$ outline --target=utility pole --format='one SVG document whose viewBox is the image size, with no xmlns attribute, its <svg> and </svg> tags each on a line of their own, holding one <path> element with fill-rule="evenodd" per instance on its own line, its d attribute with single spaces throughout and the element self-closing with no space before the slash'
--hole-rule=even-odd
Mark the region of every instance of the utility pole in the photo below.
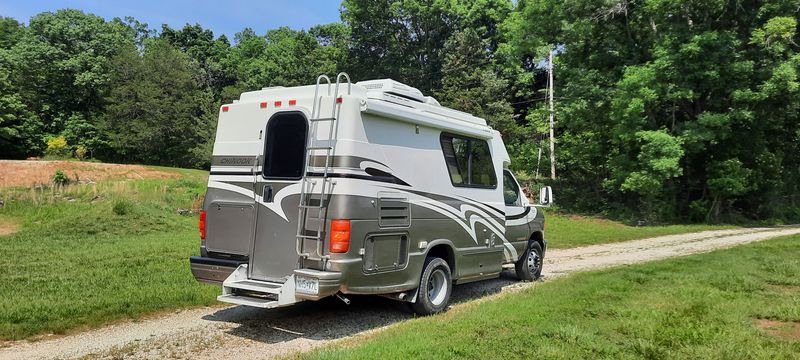
<svg viewBox="0 0 800 360">
<path fill-rule="evenodd" d="M 554 127 L 554 94 L 553 71 L 553 52 L 552 48 L 549 52 L 548 71 L 548 82 L 549 104 L 549 137 L 550 155 L 551 175 L 551 179 L 556 179 L 555 162 L 555 155 L 554 150 L 555 150 Z"/>
</svg>

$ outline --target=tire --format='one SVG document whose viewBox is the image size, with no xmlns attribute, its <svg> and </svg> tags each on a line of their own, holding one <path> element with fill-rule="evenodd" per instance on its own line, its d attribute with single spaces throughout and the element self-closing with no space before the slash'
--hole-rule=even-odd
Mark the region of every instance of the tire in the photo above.
<svg viewBox="0 0 800 360">
<path fill-rule="evenodd" d="M 448 305 L 452 290 L 452 282 L 451 269 L 446 261 L 437 257 L 427 257 L 424 264 L 417 296 L 416 302 L 412 303 L 411 307 L 414 312 L 422 316 L 435 314 L 444 311 Z"/>
<path fill-rule="evenodd" d="M 543 261 L 542 250 L 540 244 L 534 241 L 530 241 L 523 255 L 517 262 L 515 265 L 516 274 L 519 279 L 525 281 L 535 281 L 541 277 Z"/>
</svg>

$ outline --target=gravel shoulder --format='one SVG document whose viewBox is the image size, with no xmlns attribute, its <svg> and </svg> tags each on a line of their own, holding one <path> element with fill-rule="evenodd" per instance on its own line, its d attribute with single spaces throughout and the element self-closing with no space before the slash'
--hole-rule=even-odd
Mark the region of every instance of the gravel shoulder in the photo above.
<svg viewBox="0 0 800 360">
<path fill-rule="evenodd" d="M 335 299 L 302 303 L 292 307 L 269 310 L 241 307 L 208 307 L 180 311 L 140 321 L 128 321 L 72 335 L 31 342 L 25 341 L 11 342 L 0 345 L 0 359 L 76 358 L 227 358 L 235 355 L 240 358 L 265 358 L 278 357 L 304 351 L 336 341 L 379 331 L 399 321 L 413 317 L 400 303 L 379 297 L 354 297 L 352 305 L 347 306 Z M 653 238 L 562 250 L 550 250 L 546 255 L 545 280 L 577 272 L 669 258 L 716 250 L 782 236 L 800 234 L 800 227 L 781 228 L 754 228 L 710 231 Z M 472 301 L 485 301 L 500 293 L 522 289 L 533 284 L 516 282 L 509 272 L 497 279 L 454 287 L 453 300 L 456 307 Z"/>
</svg>

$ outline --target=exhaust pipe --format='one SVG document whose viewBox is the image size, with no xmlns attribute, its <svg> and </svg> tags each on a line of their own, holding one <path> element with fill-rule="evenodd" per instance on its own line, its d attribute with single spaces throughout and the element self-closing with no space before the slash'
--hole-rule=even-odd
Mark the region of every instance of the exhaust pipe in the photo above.
<svg viewBox="0 0 800 360">
<path fill-rule="evenodd" d="M 340 292 L 336 292 L 335 296 L 347 305 L 349 305 L 351 304 L 351 300 L 350 300 L 346 297 Z"/>
</svg>

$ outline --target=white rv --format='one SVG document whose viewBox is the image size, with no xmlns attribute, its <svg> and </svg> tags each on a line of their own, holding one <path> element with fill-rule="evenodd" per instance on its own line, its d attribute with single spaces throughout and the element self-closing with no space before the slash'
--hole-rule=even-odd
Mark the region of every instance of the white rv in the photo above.
<svg viewBox="0 0 800 360">
<path fill-rule="evenodd" d="M 488 126 L 485 120 L 443 106 L 418 90 L 392 80 L 371 80 L 351 84 L 348 75 L 341 73 L 333 84 L 327 76 L 320 76 L 315 86 L 276 87 L 243 93 L 238 101 L 221 107 L 208 186 L 200 222 L 202 255 L 190 258 L 191 270 L 199 281 L 222 284 L 220 301 L 257 307 L 272 308 L 335 295 L 348 303 L 347 294 L 378 294 L 411 303 L 413 310 L 424 315 L 445 310 L 454 284 L 498 277 L 505 265 L 514 265 L 519 278 L 532 281 L 540 276 L 546 247 L 543 214 L 528 202 L 509 168 L 510 159 L 499 133 Z M 540 191 L 540 205 L 548 205 L 553 199 L 548 186 Z"/>
</svg>

